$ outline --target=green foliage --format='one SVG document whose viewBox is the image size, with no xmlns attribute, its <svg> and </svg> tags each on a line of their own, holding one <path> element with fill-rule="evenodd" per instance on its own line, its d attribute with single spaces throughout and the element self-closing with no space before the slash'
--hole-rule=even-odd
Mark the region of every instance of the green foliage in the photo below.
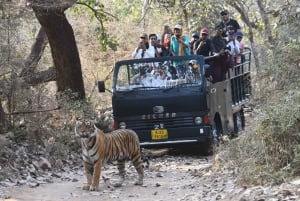
<svg viewBox="0 0 300 201">
<path fill-rule="evenodd" d="M 118 46 L 117 40 L 115 36 L 110 36 L 108 32 L 105 28 L 106 27 L 98 26 L 95 29 L 95 33 L 98 41 L 101 46 L 101 50 L 103 51 L 107 51 L 108 46 L 111 50 L 116 51 Z"/>
<path fill-rule="evenodd" d="M 115 37 L 111 37 L 106 28 L 105 27 L 104 23 L 108 21 L 108 16 L 112 17 L 112 15 L 111 15 L 105 11 L 105 8 L 103 4 L 96 0 L 80 0 L 76 3 L 84 6 L 83 8 L 79 7 L 72 7 L 72 11 L 80 15 L 81 15 L 83 11 L 87 13 L 89 17 L 89 21 L 91 22 L 96 19 L 97 20 L 99 24 L 97 28 L 95 30 L 96 37 L 99 42 L 101 46 L 101 50 L 105 52 L 110 48 L 111 50 L 116 51 L 118 46 L 118 45 L 117 41 Z"/>
<path fill-rule="evenodd" d="M 135 21 L 140 18 L 141 14 L 141 11 L 142 1 L 136 1 L 132 0 L 130 1 L 116 0 L 112 0 L 114 5 L 114 12 L 118 15 L 120 19 L 128 18 L 129 17 Z"/>
<path fill-rule="evenodd" d="M 200 28 L 207 27 L 210 31 L 211 29 L 211 36 L 213 36 L 213 31 L 215 27 L 215 25 L 219 23 L 221 19 L 219 17 L 219 11 L 224 8 L 222 8 L 216 7 L 214 3 L 213 2 L 209 3 L 205 1 L 191 1 L 187 6 L 187 7 L 190 17 L 189 23 L 190 23 L 191 30 L 199 31 Z"/>
</svg>

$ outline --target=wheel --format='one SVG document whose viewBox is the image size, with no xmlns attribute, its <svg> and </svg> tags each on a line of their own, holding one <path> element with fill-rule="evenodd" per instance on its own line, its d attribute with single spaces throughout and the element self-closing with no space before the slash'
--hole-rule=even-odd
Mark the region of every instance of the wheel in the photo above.
<svg viewBox="0 0 300 201">
<path fill-rule="evenodd" d="M 245 128 L 245 118 L 243 109 L 240 110 L 240 111 L 234 114 L 233 115 L 234 130 L 234 134 L 237 135 L 239 131 L 244 130 Z"/>
<path fill-rule="evenodd" d="M 219 138 L 222 134 L 223 136 L 223 131 L 221 118 L 219 114 L 220 113 L 216 113 L 214 119 L 215 128 L 214 129 L 218 137 Z"/>
<path fill-rule="evenodd" d="M 197 155 L 206 156 L 212 155 L 214 152 L 215 146 L 213 144 L 211 139 L 210 139 L 205 142 L 200 142 L 194 145 L 194 149 L 192 150 L 196 150 L 193 152 L 197 154 Z"/>
</svg>

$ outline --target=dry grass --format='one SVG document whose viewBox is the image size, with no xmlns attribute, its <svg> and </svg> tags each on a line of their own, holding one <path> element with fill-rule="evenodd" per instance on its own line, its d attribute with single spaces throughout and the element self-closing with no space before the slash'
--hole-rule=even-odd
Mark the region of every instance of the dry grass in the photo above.
<svg viewBox="0 0 300 201">
<path fill-rule="evenodd" d="M 249 126 L 246 129 L 238 138 L 230 141 L 228 145 L 221 148 L 223 155 L 223 167 L 227 168 L 238 167 L 237 176 L 240 183 L 245 185 L 254 184 L 262 185 L 266 183 L 280 183 L 300 173 L 300 101 L 299 78 L 300 73 L 298 57 L 295 57 L 295 52 L 299 52 L 300 46 L 299 44 L 296 49 L 295 45 L 291 50 L 283 49 L 283 52 L 275 52 L 276 57 L 267 61 L 262 72 L 257 80 L 252 80 L 255 84 L 253 88 L 258 90 L 254 91 L 254 95 L 252 100 L 255 107 L 253 114 L 253 118 L 248 119 Z M 291 59 L 289 55 L 294 55 Z"/>
</svg>

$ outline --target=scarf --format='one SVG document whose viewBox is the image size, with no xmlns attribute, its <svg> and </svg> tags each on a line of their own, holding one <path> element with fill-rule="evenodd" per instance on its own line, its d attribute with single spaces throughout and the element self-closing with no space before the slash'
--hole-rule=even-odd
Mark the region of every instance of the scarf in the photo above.
<svg viewBox="0 0 300 201">
<path fill-rule="evenodd" d="M 179 56 L 185 56 L 185 51 L 184 50 L 185 46 L 181 43 L 179 43 Z M 183 36 L 181 36 L 180 39 L 183 40 Z"/>
</svg>

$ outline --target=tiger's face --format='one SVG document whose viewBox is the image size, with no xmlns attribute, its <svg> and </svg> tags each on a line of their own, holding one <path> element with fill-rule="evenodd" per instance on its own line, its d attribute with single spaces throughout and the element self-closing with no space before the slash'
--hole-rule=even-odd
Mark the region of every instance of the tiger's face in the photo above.
<svg viewBox="0 0 300 201">
<path fill-rule="evenodd" d="M 95 136 L 97 132 L 96 128 L 93 122 L 88 120 L 85 120 L 77 119 L 75 127 L 75 134 L 77 137 L 84 138 L 89 138 Z"/>
</svg>

